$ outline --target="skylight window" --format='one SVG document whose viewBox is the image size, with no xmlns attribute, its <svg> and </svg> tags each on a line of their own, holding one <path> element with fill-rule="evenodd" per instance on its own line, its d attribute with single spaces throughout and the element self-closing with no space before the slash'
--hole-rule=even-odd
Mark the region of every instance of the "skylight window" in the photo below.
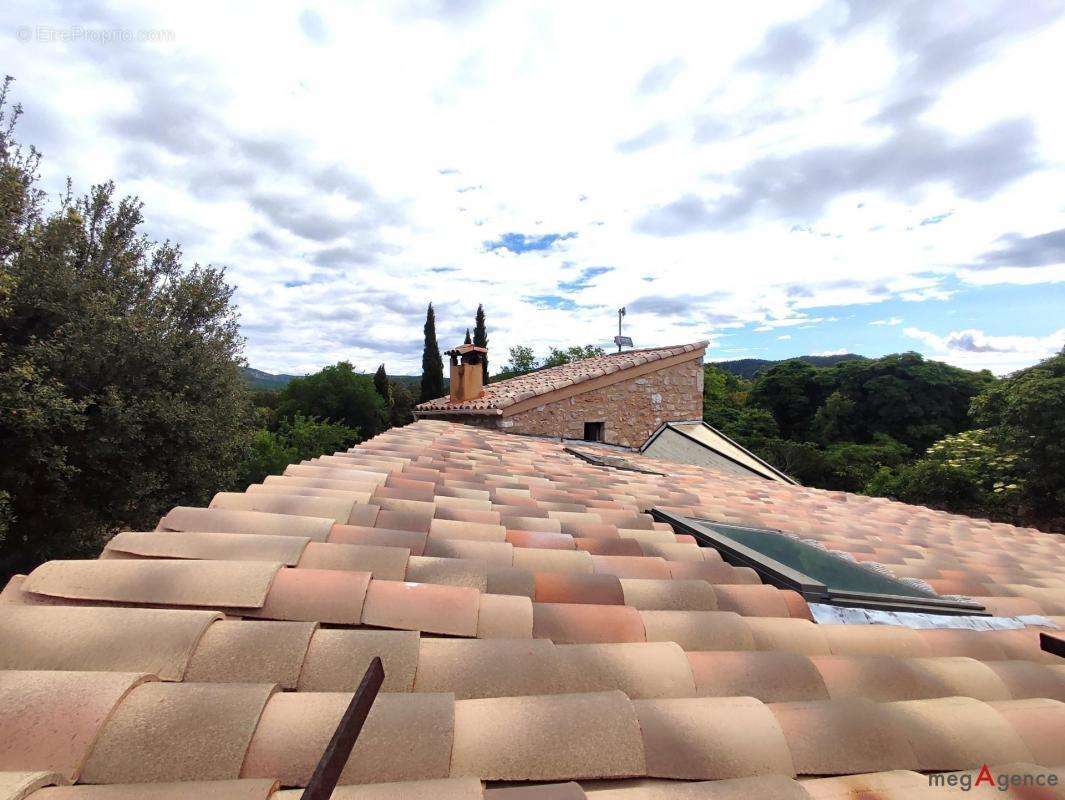
<svg viewBox="0 0 1065 800">
<path fill-rule="evenodd" d="M 809 602 L 892 611 L 911 611 L 927 613 L 986 616 L 987 612 L 979 604 L 948 599 L 872 570 L 778 531 L 739 526 L 702 519 L 678 516 L 655 508 L 650 511 L 656 520 L 670 523 L 678 532 L 690 534 L 703 546 L 716 548 L 727 563 L 754 568 L 765 583 L 799 592 Z"/>
</svg>

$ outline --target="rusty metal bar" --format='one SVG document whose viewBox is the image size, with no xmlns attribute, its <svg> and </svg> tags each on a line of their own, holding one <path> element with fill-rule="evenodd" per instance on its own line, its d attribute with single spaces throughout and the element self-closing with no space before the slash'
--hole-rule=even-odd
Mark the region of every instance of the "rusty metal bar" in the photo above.
<svg viewBox="0 0 1065 800">
<path fill-rule="evenodd" d="M 1050 635 L 1044 632 L 1040 632 L 1040 646 L 1042 650 L 1065 659 L 1065 639 Z"/>
<path fill-rule="evenodd" d="M 351 753 L 384 680 L 384 671 L 381 658 L 374 656 L 314 771 L 302 795 L 303 800 L 329 800 Z"/>
</svg>

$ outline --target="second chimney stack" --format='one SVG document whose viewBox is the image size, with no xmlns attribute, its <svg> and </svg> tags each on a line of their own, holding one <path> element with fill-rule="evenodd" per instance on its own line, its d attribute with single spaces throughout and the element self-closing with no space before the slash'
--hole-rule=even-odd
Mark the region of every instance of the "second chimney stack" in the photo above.
<svg viewBox="0 0 1065 800">
<path fill-rule="evenodd" d="M 483 370 L 482 363 L 487 349 L 470 344 L 464 344 L 445 352 L 450 358 L 450 399 L 452 403 L 458 403 L 478 398 L 483 395 Z"/>
</svg>

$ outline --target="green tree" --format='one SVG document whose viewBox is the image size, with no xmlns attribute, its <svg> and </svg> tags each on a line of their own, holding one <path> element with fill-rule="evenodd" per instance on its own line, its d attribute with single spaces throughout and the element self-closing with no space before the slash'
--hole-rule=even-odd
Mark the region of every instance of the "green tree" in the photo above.
<svg viewBox="0 0 1065 800">
<path fill-rule="evenodd" d="M 469 327 L 468 329 L 467 327 L 465 335 L 464 344 L 471 345 L 472 341 Z"/>
<path fill-rule="evenodd" d="M 508 350 L 509 361 L 496 377 L 500 381 L 535 371 L 539 366 L 532 348 L 524 345 L 515 345 Z"/>
<path fill-rule="evenodd" d="M 870 442 L 876 434 L 885 434 L 919 453 L 941 438 L 973 427 L 968 410 L 973 399 L 996 380 L 988 371 L 974 372 L 933 361 L 927 361 L 917 353 L 903 353 L 872 360 L 844 362 L 820 371 L 822 384 L 829 393 L 810 427 L 810 435 L 825 443 L 848 440 Z"/>
<path fill-rule="evenodd" d="M 990 387 L 972 402 L 972 413 L 977 424 L 992 429 L 999 450 L 1016 459 L 1017 471 L 1023 483 L 1022 500 L 1026 517 L 1034 523 L 1053 530 L 1065 530 L 1065 348 L 1059 354 L 1018 372 Z"/>
<path fill-rule="evenodd" d="M 373 380 L 374 388 L 387 404 L 390 402 L 390 383 L 387 376 L 384 363 L 381 363 L 375 373 Z"/>
<path fill-rule="evenodd" d="M 413 408 L 415 404 L 411 391 L 403 384 L 396 381 L 390 381 L 391 404 L 388 411 L 390 427 L 399 427 L 409 424 L 414 421 Z"/>
<path fill-rule="evenodd" d="M 278 413 L 281 418 L 295 419 L 299 415 L 338 423 L 357 430 L 365 439 L 374 436 L 386 428 L 386 404 L 375 388 L 370 376 L 355 372 L 350 362 L 342 361 L 311 375 L 293 379 L 281 391 Z"/>
<path fill-rule="evenodd" d="M 152 242 L 141 233 L 143 206 L 134 198 L 116 199 L 112 184 L 95 185 L 87 196 L 74 199 L 69 190 L 47 214 L 37 184 L 37 152 L 20 148 L 13 136 L 17 108 L 5 113 L 7 83 L 0 97 L 0 449 L 0 494 L 7 504 L 0 512 L 9 529 L 0 543 L 0 574 L 24 570 L 47 558 L 95 554 L 106 536 L 122 527 L 148 528 L 173 505 L 205 503 L 218 488 L 232 482 L 248 427 L 248 396 L 239 372 L 242 348 L 232 294 L 221 269 L 183 265 L 179 247 Z"/>
<path fill-rule="evenodd" d="M 422 371 L 419 401 L 426 402 L 443 396 L 444 390 L 443 365 L 436 337 L 435 322 L 435 313 L 431 302 L 427 310 L 426 321 L 424 327 L 424 343 L 422 361 Z"/>
<path fill-rule="evenodd" d="M 824 381 L 819 369 L 799 361 L 791 360 L 774 366 L 757 377 L 750 393 L 749 400 L 751 404 L 765 409 L 772 414 L 785 438 L 800 441 L 808 439 L 811 423 L 826 394 Z"/>
<path fill-rule="evenodd" d="M 281 474 L 288 465 L 325 454 L 330 454 L 347 449 L 359 441 L 359 431 L 341 424 L 320 421 L 297 413 L 293 418 L 281 420 L 276 431 L 262 429 L 256 430 L 245 446 L 237 480 L 234 485 L 236 489 L 243 490 L 251 484 L 260 482 L 268 475 Z"/>
<path fill-rule="evenodd" d="M 486 326 L 485 313 L 482 304 L 479 303 L 475 317 L 475 325 L 472 343 L 476 346 L 485 348 L 487 351 L 489 339 Z M 490 379 L 489 375 L 488 360 L 487 354 L 482 354 L 483 376 L 483 383 L 487 385 Z"/>
<path fill-rule="evenodd" d="M 544 368 L 559 366 L 588 358 L 606 355 L 604 349 L 595 345 L 587 345 L 583 346 L 573 346 L 563 349 L 551 347 L 547 356 L 540 365 Z"/>
</svg>

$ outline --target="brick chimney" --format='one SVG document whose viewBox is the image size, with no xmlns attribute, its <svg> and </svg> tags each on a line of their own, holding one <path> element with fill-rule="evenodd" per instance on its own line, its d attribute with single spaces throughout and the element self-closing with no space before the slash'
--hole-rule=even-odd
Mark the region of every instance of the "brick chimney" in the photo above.
<svg viewBox="0 0 1065 800">
<path fill-rule="evenodd" d="M 458 403 L 478 398 L 483 395 L 483 371 L 482 362 L 487 349 L 470 344 L 464 344 L 445 352 L 450 358 L 450 399 L 452 403 Z"/>
</svg>

